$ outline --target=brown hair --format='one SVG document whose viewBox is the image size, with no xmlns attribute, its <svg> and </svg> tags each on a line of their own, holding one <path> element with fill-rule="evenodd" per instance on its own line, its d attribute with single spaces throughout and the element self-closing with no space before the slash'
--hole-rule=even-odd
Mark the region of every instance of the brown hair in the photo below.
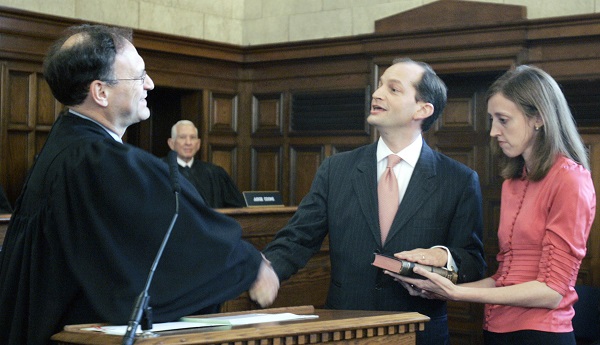
<svg viewBox="0 0 600 345">
<path fill-rule="evenodd" d="M 545 177 L 558 155 L 563 155 L 582 165 L 589 170 L 589 159 L 583 142 L 577 130 L 576 125 L 566 100 L 558 84 L 549 74 L 534 66 L 520 65 L 508 71 L 492 84 L 487 93 L 487 100 L 499 93 L 518 106 L 527 118 L 541 117 L 543 124 L 534 142 L 528 174 L 529 180 L 538 181 Z M 511 158 L 504 155 L 498 145 L 497 140 L 492 140 L 491 147 L 500 162 L 502 176 L 506 179 L 522 177 L 524 161 L 522 156 Z"/>
</svg>

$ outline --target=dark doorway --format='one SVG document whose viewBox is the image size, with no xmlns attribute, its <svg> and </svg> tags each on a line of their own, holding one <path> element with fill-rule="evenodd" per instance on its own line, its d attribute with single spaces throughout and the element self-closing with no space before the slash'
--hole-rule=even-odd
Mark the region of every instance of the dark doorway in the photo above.
<svg viewBox="0 0 600 345">
<path fill-rule="evenodd" d="M 163 157 L 167 155 L 169 148 L 167 144 L 167 140 L 170 136 L 171 128 L 173 124 L 182 119 L 187 119 L 193 121 L 200 130 L 202 121 L 202 90 L 192 90 L 164 87 L 155 87 L 148 95 L 147 100 L 151 115 L 149 119 L 129 127 L 127 131 L 127 142 L 143 149 L 159 157 Z"/>
</svg>

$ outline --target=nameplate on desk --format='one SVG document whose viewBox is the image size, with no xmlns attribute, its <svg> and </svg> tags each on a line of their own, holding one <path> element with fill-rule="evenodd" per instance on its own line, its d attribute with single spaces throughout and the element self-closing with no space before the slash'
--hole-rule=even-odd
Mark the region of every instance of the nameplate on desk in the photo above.
<svg viewBox="0 0 600 345">
<path fill-rule="evenodd" d="M 243 194 L 245 201 L 247 207 L 252 207 L 275 206 L 284 206 L 282 200 L 281 193 L 277 191 L 245 191 L 241 194 Z"/>
</svg>

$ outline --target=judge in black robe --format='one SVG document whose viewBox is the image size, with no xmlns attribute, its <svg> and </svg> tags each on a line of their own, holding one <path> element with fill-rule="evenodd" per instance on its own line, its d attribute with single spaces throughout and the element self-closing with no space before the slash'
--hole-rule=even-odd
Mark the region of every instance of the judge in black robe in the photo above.
<svg viewBox="0 0 600 345">
<path fill-rule="evenodd" d="M 235 185 L 232 179 L 222 167 L 206 162 L 194 159 L 192 163 L 191 167 L 184 167 L 178 164 L 181 175 L 186 177 L 197 190 L 207 204 L 214 208 L 227 208 L 244 207 L 245 203 L 242 195 Z M 167 156 L 163 160 L 167 161 Z"/>
<path fill-rule="evenodd" d="M 207 162 L 196 159 L 195 157 L 201 146 L 201 140 L 198 134 L 198 130 L 192 121 L 186 120 L 180 120 L 171 128 L 171 136 L 168 140 L 168 144 L 171 149 L 177 152 L 177 159 L 180 173 L 188 179 L 201 195 L 207 204 L 215 208 L 228 208 L 245 207 L 245 202 L 243 196 L 228 173 L 220 166 Z M 167 156 L 163 160 L 167 161 Z"/>
<path fill-rule="evenodd" d="M 175 211 L 175 202 L 167 164 L 150 154 L 129 145 L 118 143 L 92 121 L 67 113 L 59 118 L 34 166 L 10 223 L 0 256 L 0 325 L 0 343 L 6 343 L 5 335 L 22 336 L 30 344 L 42 343 L 67 324 L 102 322 L 126 325 L 136 296 L 142 291 L 149 270 Z M 155 322 L 171 321 L 235 297 L 248 289 L 256 277 L 262 255 L 248 243 L 240 240 L 241 230 L 236 221 L 214 211 L 199 199 L 187 181 L 182 177 L 179 216 L 155 273 L 149 294 Z"/>
<path fill-rule="evenodd" d="M 64 104 L 74 103 L 59 116 L 30 172 L 9 224 L 0 257 L 0 344 L 49 344 L 51 336 L 68 324 L 104 322 L 112 324 L 127 324 L 136 298 L 143 289 L 151 266 L 175 212 L 175 195 L 167 164 L 145 151 L 118 141 L 128 125 L 149 116 L 144 94 L 155 85 L 145 73 L 143 61 L 129 41 L 120 41 L 100 26 L 82 26 L 85 34 L 73 35 L 54 52 L 54 56 L 65 50 L 74 50 L 74 54 L 64 56 L 70 63 L 83 53 L 67 45 L 95 39 L 109 45 L 116 57 L 106 59 L 114 70 L 107 73 L 124 78 L 110 86 L 101 76 L 91 76 L 92 81 L 81 104 L 60 95 L 59 86 L 53 83 L 56 77 L 64 83 L 71 70 L 65 72 L 60 68 L 77 68 L 58 61 L 52 67 L 59 72 L 53 75 L 47 66 L 44 72 L 54 94 Z M 257 284 L 266 266 L 259 252 L 250 244 L 241 239 L 241 228 L 236 221 L 214 211 L 202 201 L 187 180 L 182 178 L 178 217 L 149 289 L 149 304 L 153 309 L 154 322 L 173 321 L 237 296 Z M 91 65 L 95 56 L 84 55 L 83 66 Z M 135 67 L 135 73 L 143 73 L 141 79 L 126 78 Z M 124 112 L 133 103 L 133 111 Z"/>
</svg>

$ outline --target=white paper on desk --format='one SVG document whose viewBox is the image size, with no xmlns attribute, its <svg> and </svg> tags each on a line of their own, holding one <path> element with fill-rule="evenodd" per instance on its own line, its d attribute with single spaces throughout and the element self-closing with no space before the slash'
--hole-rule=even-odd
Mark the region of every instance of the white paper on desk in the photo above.
<svg viewBox="0 0 600 345">
<path fill-rule="evenodd" d="M 205 327 L 218 326 L 218 324 L 216 325 L 206 323 L 190 322 L 184 322 L 178 321 L 180 322 L 155 323 L 150 331 L 153 332 L 157 332 L 175 330 L 194 328 Z M 124 335 L 126 332 L 127 326 L 103 326 L 99 327 L 93 327 L 80 329 L 86 331 L 94 331 L 112 335 Z M 136 334 L 141 334 L 142 332 L 139 326 Z"/>
<path fill-rule="evenodd" d="M 254 313 L 252 314 L 244 314 L 211 318 L 193 317 L 185 317 L 180 320 L 187 322 L 195 322 L 203 324 L 218 325 L 243 325 L 261 323 L 275 322 L 308 319 L 318 318 L 318 315 L 299 315 L 291 313 L 275 313 L 271 314 L 267 313 Z"/>
</svg>

